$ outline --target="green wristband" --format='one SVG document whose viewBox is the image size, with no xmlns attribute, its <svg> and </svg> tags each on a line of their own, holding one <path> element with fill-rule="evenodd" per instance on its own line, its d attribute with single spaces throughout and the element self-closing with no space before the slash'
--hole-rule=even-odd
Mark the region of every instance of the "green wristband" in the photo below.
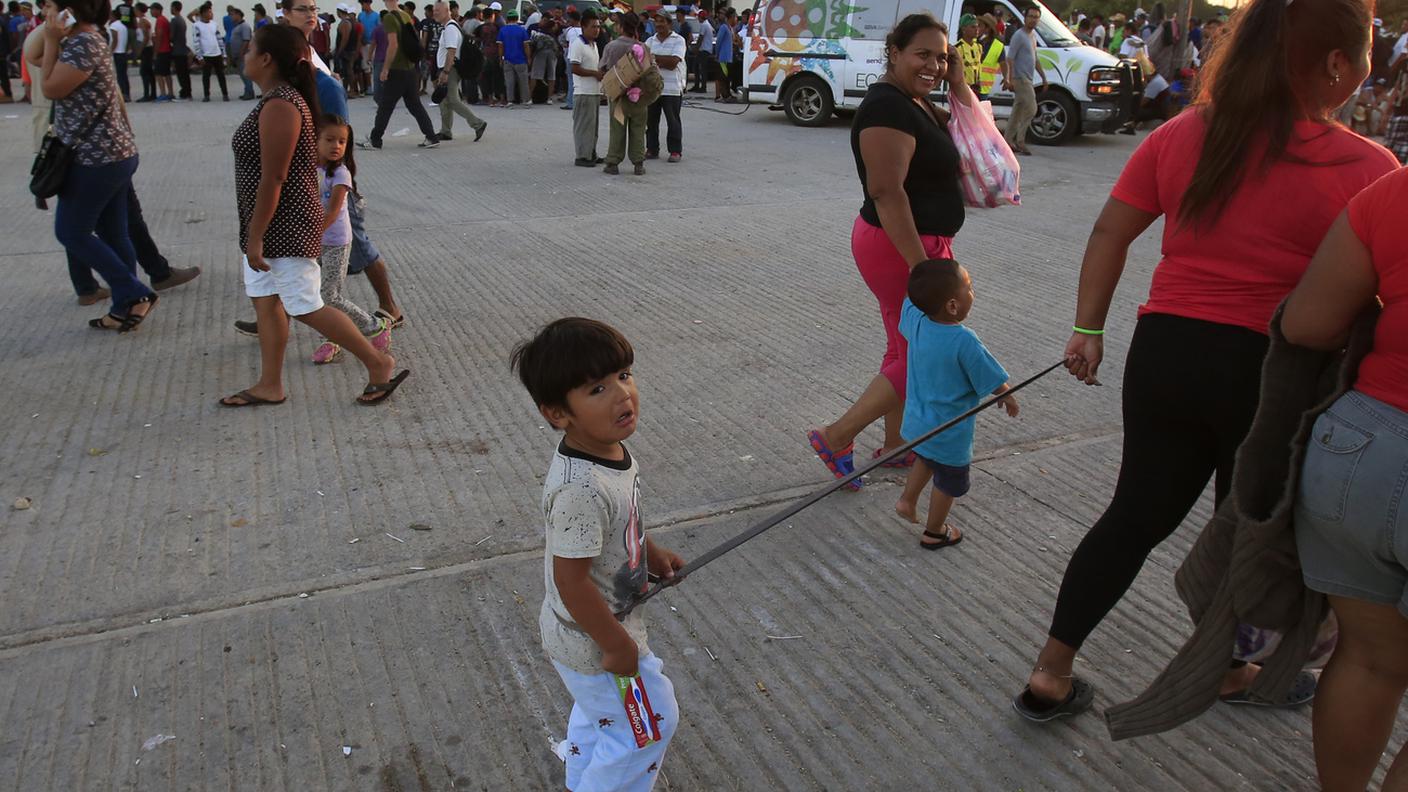
<svg viewBox="0 0 1408 792">
<path fill-rule="evenodd" d="M 1102 329 L 1088 329 L 1077 326 L 1073 326 L 1073 331 L 1079 334 L 1093 336 L 1103 336 L 1106 330 Z"/>
</svg>

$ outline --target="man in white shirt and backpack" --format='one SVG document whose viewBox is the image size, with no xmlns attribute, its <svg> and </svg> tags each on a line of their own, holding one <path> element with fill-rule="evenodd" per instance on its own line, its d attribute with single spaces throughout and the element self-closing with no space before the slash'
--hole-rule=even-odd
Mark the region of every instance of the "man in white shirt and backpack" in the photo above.
<svg viewBox="0 0 1408 792">
<path fill-rule="evenodd" d="M 434 20 L 443 26 L 436 55 L 436 64 L 438 68 L 435 92 L 437 96 L 442 89 L 446 94 L 439 102 L 441 125 L 438 137 L 442 142 L 454 139 L 451 130 L 456 112 L 463 117 L 475 132 L 475 142 L 482 138 L 488 124 L 472 112 L 461 96 L 461 79 L 456 66 L 457 60 L 463 56 L 464 44 L 461 28 L 452 22 L 449 7 L 445 0 L 439 0 L 433 8 Z"/>
</svg>

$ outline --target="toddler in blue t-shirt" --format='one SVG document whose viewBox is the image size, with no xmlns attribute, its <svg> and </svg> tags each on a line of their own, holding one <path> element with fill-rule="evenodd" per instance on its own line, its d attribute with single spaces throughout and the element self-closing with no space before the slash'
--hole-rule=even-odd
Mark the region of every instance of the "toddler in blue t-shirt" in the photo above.
<svg viewBox="0 0 1408 792">
<path fill-rule="evenodd" d="M 952 259 L 933 259 L 920 262 L 911 272 L 898 328 L 908 343 L 907 395 L 900 434 L 907 440 L 918 437 L 976 406 L 983 394 L 999 395 L 1009 390 L 1007 373 L 972 330 L 960 324 L 970 313 L 975 298 L 967 269 Z M 919 459 L 911 469 L 896 511 L 911 522 L 918 523 L 917 500 L 931 477 L 934 484 L 921 547 L 930 551 L 959 543 L 963 533 L 945 522 L 955 499 L 967 494 L 976 415 L 915 447 Z M 1017 417 L 1019 409 L 1014 395 L 1001 400 L 1009 416 Z"/>
</svg>

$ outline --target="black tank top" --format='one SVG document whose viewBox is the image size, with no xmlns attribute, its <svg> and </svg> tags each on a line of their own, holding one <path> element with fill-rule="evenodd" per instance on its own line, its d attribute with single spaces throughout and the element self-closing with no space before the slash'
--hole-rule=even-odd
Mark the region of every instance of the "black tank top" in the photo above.
<svg viewBox="0 0 1408 792">
<path fill-rule="evenodd" d="M 263 255 L 266 259 L 288 257 L 317 258 L 320 254 L 324 214 L 320 197 L 317 170 L 315 129 L 307 103 L 297 90 L 286 84 L 277 87 L 260 100 L 234 134 L 232 141 L 235 163 L 240 249 L 246 250 L 248 229 L 261 176 L 261 143 L 259 133 L 259 116 L 266 102 L 273 100 L 288 101 L 299 111 L 301 119 L 297 142 L 273 217 L 263 238 Z"/>
</svg>

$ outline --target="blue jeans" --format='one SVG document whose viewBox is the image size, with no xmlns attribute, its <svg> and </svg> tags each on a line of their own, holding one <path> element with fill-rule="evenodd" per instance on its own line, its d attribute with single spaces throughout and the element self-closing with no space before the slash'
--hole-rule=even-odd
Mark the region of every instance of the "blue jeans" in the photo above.
<svg viewBox="0 0 1408 792">
<path fill-rule="evenodd" d="M 59 194 L 55 222 L 55 236 L 72 257 L 89 265 L 107 282 L 112 294 L 112 314 L 122 317 L 133 303 L 154 293 L 136 277 L 136 254 L 127 229 L 128 190 L 138 165 L 138 155 L 101 166 L 71 165 Z"/>
<path fill-rule="evenodd" d="M 567 108 L 573 108 L 574 96 L 574 76 L 571 72 L 571 66 L 569 62 L 568 67 L 566 100 L 563 105 Z"/>
<path fill-rule="evenodd" d="M 135 190 L 129 181 L 127 196 L 127 228 L 139 265 L 153 283 L 164 280 L 171 276 L 171 269 L 168 261 L 160 252 L 145 222 Z M 100 289 L 89 265 L 68 252 L 67 259 L 69 274 L 76 293 L 80 296 L 91 294 Z"/>
</svg>

